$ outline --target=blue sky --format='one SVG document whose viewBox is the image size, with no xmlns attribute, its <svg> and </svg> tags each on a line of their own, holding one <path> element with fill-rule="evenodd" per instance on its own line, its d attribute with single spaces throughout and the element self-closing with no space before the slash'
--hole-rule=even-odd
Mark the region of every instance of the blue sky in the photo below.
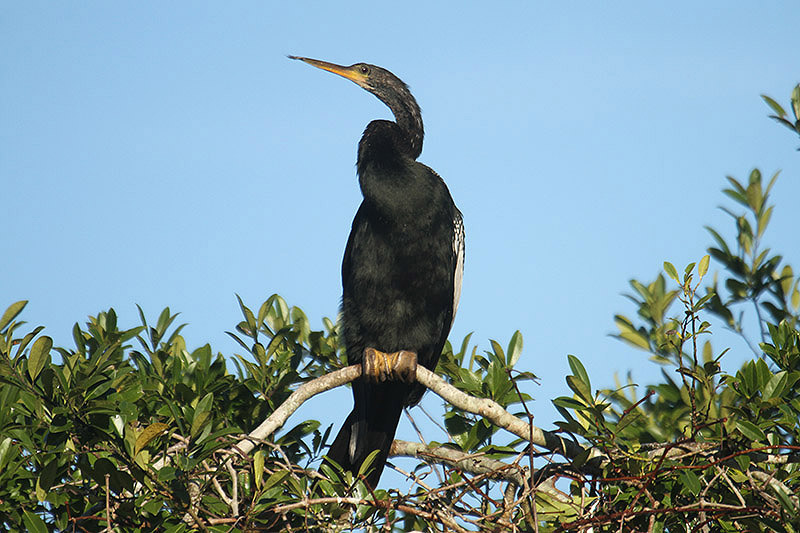
<svg viewBox="0 0 800 533">
<path fill-rule="evenodd" d="M 422 107 L 427 135 L 421 160 L 442 174 L 466 220 L 467 262 L 461 305 L 451 338 L 458 342 L 469 331 L 484 349 L 491 337 L 505 344 L 516 328 L 525 335 L 525 350 L 519 366 L 542 377 L 533 408 L 540 426 L 549 427 L 555 414 L 549 400 L 566 392 L 567 353 L 580 356 L 598 388 L 631 369 L 642 384 L 659 378 L 647 356 L 612 339 L 614 313 L 636 314 L 624 296 L 630 279 L 653 280 L 666 259 L 680 266 L 700 258 L 711 241 L 702 226 L 711 225 L 731 236 L 731 222 L 719 209 L 726 174 L 745 180 L 753 166 L 768 174 L 783 169 L 772 196 L 777 204 L 767 239 L 791 263 L 800 264 L 796 199 L 800 197 L 800 140 L 770 120 L 759 93 L 769 94 L 784 104 L 798 80 L 797 39 L 800 3 L 784 2 L 557 3 L 513 2 L 501 4 L 404 2 L 400 4 L 297 2 L 156 2 L 4 3 L 0 9 L 0 175 L 4 253 L 0 266 L 0 308 L 20 299 L 31 300 L 23 319 L 45 326 L 58 345 L 69 345 L 71 325 L 112 306 L 126 325 L 136 325 L 136 302 L 154 319 L 165 305 L 180 313 L 190 347 L 206 343 L 229 356 L 238 348 L 225 334 L 240 319 L 235 294 L 254 307 L 275 291 L 305 310 L 316 324 L 337 312 L 340 295 L 340 263 L 351 220 L 361 199 L 354 170 L 356 145 L 367 122 L 390 114 L 377 99 L 347 81 L 285 58 L 291 53 L 347 64 L 364 61 L 387 67 L 408 83 Z M 339 390 L 309 409 L 311 416 L 338 426 L 350 393 Z M 745 346 L 728 337 L 733 350 L 722 365 L 732 371 L 747 354 Z M 405 424 L 400 437 L 415 437 Z"/>
</svg>

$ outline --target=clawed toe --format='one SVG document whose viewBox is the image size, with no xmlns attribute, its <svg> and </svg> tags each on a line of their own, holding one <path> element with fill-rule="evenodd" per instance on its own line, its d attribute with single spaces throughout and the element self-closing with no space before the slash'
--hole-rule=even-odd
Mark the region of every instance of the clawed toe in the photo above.
<svg viewBox="0 0 800 533">
<path fill-rule="evenodd" d="M 415 352 L 405 350 L 389 353 L 382 352 L 374 348 L 369 347 L 364 350 L 364 356 L 362 362 L 362 374 L 368 380 L 373 382 L 396 381 L 401 381 L 407 383 L 413 383 L 416 378 L 417 356 Z"/>
</svg>

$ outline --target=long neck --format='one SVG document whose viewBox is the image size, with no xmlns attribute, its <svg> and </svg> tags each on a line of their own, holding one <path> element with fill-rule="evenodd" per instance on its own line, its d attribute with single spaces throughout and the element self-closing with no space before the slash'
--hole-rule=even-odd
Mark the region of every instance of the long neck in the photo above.
<svg viewBox="0 0 800 533">
<path fill-rule="evenodd" d="M 368 124 L 359 143 L 357 166 L 360 187 L 366 204 L 385 221 L 407 223 L 420 216 L 421 206 L 426 206 L 425 195 L 430 188 L 421 169 L 427 168 L 413 160 L 409 153 L 409 145 L 406 132 L 395 121 L 375 120 Z"/>
<path fill-rule="evenodd" d="M 387 105 L 394 114 L 397 125 L 402 129 L 406 136 L 408 145 L 408 155 L 415 159 L 421 154 L 424 135 L 424 131 L 420 107 L 406 86 L 394 92 L 376 94 L 377 97 Z"/>
</svg>

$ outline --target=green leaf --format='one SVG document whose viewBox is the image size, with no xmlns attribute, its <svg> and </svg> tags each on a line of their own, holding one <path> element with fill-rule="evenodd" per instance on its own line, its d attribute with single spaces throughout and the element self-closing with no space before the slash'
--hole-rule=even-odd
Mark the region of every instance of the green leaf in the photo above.
<svg viewBox="0 0 800 533">
<path fill-rule="evenodd" d="M 501 392 L 503 385 L 508 382 L 508 374 L 506 374 L 503 364 L 497 361 L 492 361 L 488 369 L 486 383 L 488 383 L 491 398 L 497 401 Z"/>
<path fill-rule="evenodd" d="M 781 272 L 779 280 L 782 292 L 786 295 L 788 295 L 791 293 L 792 285 L 794 280 L 793 271 L 792 267 L 789 265 L 785 265 Z"/>
<path fill-rule="evenodd" d="M 584 367 L 580 361 L 576 356 L 569 354 L 568 357 L 568 362 L 571 370 L 576 377 L 586 385 L 587 389 L 591 389 L 591 385 L 589 377 Z"/>
<path fill-rule="evenodd" d="M 792 122 L 781 117 L 779 117 L 775 115 L 771 115 L 770 118 L 772 118 L 778 122 L 794 132 L 798 131 L 797 130 L 797 127 Z"/>
<path fill-rule="evenodd" d="M 664 270 L 668 275 L 671 278 L 677 282 L 680 283 L 677 272 L 674 266 L 670 262 L 666 261 L 663 264 Z"/>
<path fill-rule="evenodd" d="M 589 404 L 592 403 L 592 399 L 591 390 L 583 381 L 579 380 L 576 376 L 569 375 L 565 378 L 567 383 L 570 388 L 578 397 L 582 399 Z"/>
<path fill-rule="evenodd" d="M 268 301 L 266 301 L 260 306 L 257 317 L 257 323 L 259 326 L 263 324 L 270 310 L 270 305 Z M 242 305 L 241 300 L 237 294 L 237 298 L 240 302 L 240 308 Z"/>
<path fill-rule="evenodd" d="M 289 314 L 289 309 L 287 304 L 285 300 L 281 297 L 277 295 L 273 295 L 275 296 L 275 303 L 278 310 L 280 314 L 280 318 L 285 322 Z"/>
<path fill-rule="evenodd" d="M 456 383 L 459 389 L 472 393 L 473 395 L 481 391 L 482 381 L 476 372 L 464 368 L 459 369 L 460 383 Z"/>
<path fill-rule="evenodd" d="M 737 422 L 737 427 L 744 436 L 753 441 L 760 442 L 766 441 L 766 436 L 760 428 L 754 424 L 745 420 L 741 420 Z"/>
<path fill-rule="evenodd" d="M 759 390 L 764 388 L 773 375 L 767 364 L 764 360 L 759 358 L 756 362 L 754 366 L 757 381 L 756 382 L 756 386 Z"/>
<path fill-rule="evenodd" d="M 760 184 L 760 180 L 749 185 L 746 190 L 746 198 L 749 206 L 754 213 L 756 213 L 760 211 L 763 202 L 763 198 Z"/>
<path fill-rule="evenodd" d="M 746 206 L 746 200 L 744 192 L 740 192 L 729 189 L 724 189 L 723 193 L 738 203 Z M 724 211 L 729 214 L 735 218 L 735 216 L 728 210 L 723 208 L 723 212 Z"/>
<path fill-rule="evenodd" d="M 648 351 L 650 350 L 650 345 L 649 340 L 646 335 L 636 329 L 633 325 L 630 320 L 625 317 L 620 315 L 615 315 L 615 322 L 620 332 L 618 337 L 635 346 Z"/>
<path fill-rule="evenodd" d="M 708 270 L 710 257 L 709 255 L 705 255 L 700 261 L 698 265 L 698 275 L 702 278 L 706 274 Z"/>
<path fill-rule="evenodd" d="M 42 489 L 45 493 L 49 492 L 55 481 L 59 467 L 58 460 L 54 459 L 48 461 L 42 470 L 37 481 L 38 487 Z"/>
<path fill-rule="evenodd" d="M 158 470 L 157 479 L 162 482 L 168 482 L 174 479 L 176 475 L 176 471 L 175 467 L 169 466 L 164 466 Z"/>
<path fill-rule="evenodd" d="M 517 362 L 522 354 L 523 340 L 521 332 L 518 330 L 515 331 L 510 340 L 506 353 L 508 367 L 513 367 Z"/>
<path fill-rule="evenodd" d="M 29 301 L 25 300 L 21 300 L 10 305 L 5 311 L 0 319 L 0 331 L 3 331 L 13 319 L 20 314 Z"/>
<path fill-rule="evenodd" d="M 157 321 L 156 328 L 161 335 L 163 335 L 175 317 L 171 317 L 169 307 L 165 307 L 161 312 Z"/>
<path fill-rule="evenodd" d="M 367 473 L 372 465 L 375 459 L 380 452 L 381 451 L 376 449 L 367 456 L 359 469 L 358 476 L 359 478 Z"/>
<path fill-rule="evenodd" d="M 689 470 L 681 470 L 681 477 L 683 480 L 684 484 L 689 490 L 692 494 L 696 496 L 700 492 L 701 488 L 701 483 L 697 475 L 693 471 Z"/>
<path fill-rule="evenodd" d="M 10 437 L 5 437 L 0 443 L 0 471 L 5 471 L 6 467 L 10 460 L 11 456 L 9 452 L 12 441 Z"/>
<path fill-rule="evenodd" d="M 191 435 L 195 437 L 203 426 L 209 416 L 213 401 L 214 398 L 213 393 L 207 393 L 198 403 L 195 409 L 191 429 Z"/>
<path fill-rule="evenodd" d="M 771 218 L 774 206 L 769 206 L 757 220 L 757 236 L 761 237 L 765 231 L 768 225 Z"/>
<path fill-rule="evenodd" d="M 703 226 L 712 236 L 719 246 L 721 250 L 720 251 L 726 256 L 730 256 L 731 254 L 729 247 L 725 241 L 718 232 L 709 226 Z"/>
<path fill-rule="evenodd" d="M 29 511 L 23 511 L 23 521 L 28 532 L 37 533 L 47 533 L 48 529 L 44 521 L 37 515 Z"/>
<path fill-rule="evenodd" d="M 729 182 L 734 188 L 736 193 L 738 193 L 741 197 L 743 202 L 745 191 L 744 187 L 734 178 L 730 176 L 726 176 L 726 178 Z"/>
<path fill-rule="evenodd" d="M 762 397 L 765 401 L 775 397 L 780 397 L 783 393 L 786 387 L 787 379 L 787 371 L 781 371 L 774 375 L 773 375 L 765 386 L 762 392 Z"/>
<path fill-rule="evenodd" d="M 253 459 L 253 468 L 255 483 L 256 488 L 260 489 L 262 484 L 263 478 L 265 458 L 265 454 L 264 450 L 259 450 L 254 453 Z"/>
<path fill-rule="evenodd" d="M 735 457 L 736 460 L 740 467 L 741 472 L 744 472 L 748 470 L 751 462 L 749 456 L 745 455 L 740 455 Z M 741 480 L 737 480 L 737 482 L 743 482 L 747 479 L 744 475 L 740 473 L 743 479 Z"/>
<path fill-rule="evenodd" d="M 703 307 L 709 300 L 715 296 L 715 292 L 711 291 L 704 296 L 699 299 L 696 303 L 694 307 L 695 310 L 699 310 L 703 308 Z"/>
<path fill-rule="evenodd" d="M 576 399 L 562 396 L 563 397 L 558 397 L 552 400 L 553 404 L 560 407 L 576 410 L 584 410 L 588 408 L 586 404 Z"/>
<path fill-rule="evenodd" d="M 150 425 L 143 430 L 137 437 L 134 447 L 134 457 L 152 441 L 159 436 L 164 433 L 169 426 L 168 424 L 158 422 Z"/>
<path fill-rule="evenodd" d="M 761 97 L 778 116 L 782 117 L 786 115 L 785 110 L 775 100 L 768 96 L 762 94 Z"/>
<path fill-rule="evenodd" d="M 492 347 L 493 352 L 499 359 L 504 360 L 505 360 L 505 356 L 504 351 L 502 347 L 498 342 L 494 340 L 490 340 L 490 343 Z"/>
<path fill-rule="evenodd" d="M 257 330 L 256 318 L 252 312 L 249 308 L 245 306 L 240 296 L 237 293 L 236 297 L 243 315 L 247 323 L 250 335 L 254 334 Z"/>
<path fill-rule="evenodd" d="M 44 367 L 50 360 L 50 351 L 53 345 L 53 342 L 51 338 L 47 336 L 42 336 L 35 341 L 32 346 L 28 358 L 28 373 L 32 381 L 34 382 Z"/>
<path fill-rule="evenodd" d="M 289 474 L 289 470 L 281 470 L 273 473 L 264 483 L 262 491 L 266 491 L 275 486 L 281 483 L 286 479 Z M 262 466 L 263 469 L 263 463 Z"/>
<path fill-rule="evenodd" d="M 786 493 L 781 485 L 777 483 L 770 483 L 769 485 L 780 501 L 781 505 L 784 509 L 784 510 L 792 515 L 797 516 L 797 509 L 790 496 Z"/>
</svg>

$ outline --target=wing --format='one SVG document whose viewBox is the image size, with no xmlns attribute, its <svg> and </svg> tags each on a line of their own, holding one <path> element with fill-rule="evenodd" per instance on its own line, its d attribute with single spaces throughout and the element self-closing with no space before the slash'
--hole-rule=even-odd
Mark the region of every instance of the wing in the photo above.
<svg viewBox="0 0 800 533">
<path fill-rule="evenodd" d="M 342 264 L 342 273 L 343 289 L 348 290 L 347 284 L 352 282 L 352 258 L 355 236 L 358 230 L 363 223 L 362 220 L 364 217 L 362 212 L 364 208 L 362 202 L 357 212 L 352 223 L 351 229 L 345 249 Z"/>
<path fill-rule="evenodd" d="M 451 328 L 455 317 L 460 298 L 462 283 L 464 266 L 465 250 L 465 233 L 462 214 L 456 209 L 453 223 L 454 227 L 453 246 L 453 251 L 456 257 L 455 264 L 453 295 L 453 308 L 451 322 Z"/>
</svg>

